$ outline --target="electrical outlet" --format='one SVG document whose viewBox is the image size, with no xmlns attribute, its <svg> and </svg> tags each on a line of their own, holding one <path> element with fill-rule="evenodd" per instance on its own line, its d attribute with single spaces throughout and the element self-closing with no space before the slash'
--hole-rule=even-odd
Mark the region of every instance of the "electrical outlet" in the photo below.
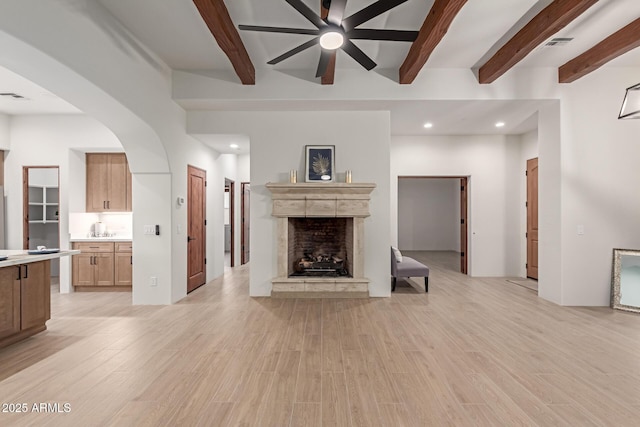
<svg viewBox="0 0 640 427">
<path fill-rule="evenodd" d="M 180 224 L 178 224 L 177 227 L 177 233 L 178 235 L 182 234 L 182 228 Z"/>
<path fill-rule="evenodd" d="M 157 286 L 157 277 L 153 276 L 150 279 L 150 286 L 154 287 Z"/>
<path fill-rule="evenodd" d="M 153 225 L 144 225 L 144 234 L 147 235 L 154 235 L 155 233 L 155 226 Z"/>
</svg>

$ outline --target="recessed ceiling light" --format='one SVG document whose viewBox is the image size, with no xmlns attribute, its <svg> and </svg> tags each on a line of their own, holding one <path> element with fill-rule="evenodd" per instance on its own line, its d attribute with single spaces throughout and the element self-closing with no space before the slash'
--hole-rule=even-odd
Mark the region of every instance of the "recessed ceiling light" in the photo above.
<svg viewBox="0 0 640 427">
<path fill-rule="evenodd" d="M 230 148 L 237 149 L 239 148 L 239 145 L 234 143 L 232 143 L 231 145 L 230 143 Z"/>
<path fill-rule="evenodd" d="M 429 122 L 428 122 L 424 124 L 424 128 L 432 128 L 433 126 L 433 124 Z"/>
<path fill-rule="evenodd" d="M 495 125 L 495 127 L 499 127 L 498 128 L 506 126 L 505 125 L 505 123 L 503 122 L 497 122 Z"/>
</svg>

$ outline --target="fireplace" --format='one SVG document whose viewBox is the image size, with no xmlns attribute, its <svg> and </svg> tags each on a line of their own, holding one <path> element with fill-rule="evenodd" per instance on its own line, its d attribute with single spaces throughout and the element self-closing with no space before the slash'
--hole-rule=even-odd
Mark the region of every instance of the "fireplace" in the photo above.
<svg viewBox="0 0 640 427">
<path fill-rule="evenodd" d="M 369 197 L 376 184 L 358 183 L 298 183 L 294 184 L 270 183 L 265 186 L 272 192 L 272 216 L 277 217 L 277 273 L 272 282 L 272 297 L 368 297 L 368 280 L 364 276 L 364 219 L 369 216 Z"/>
</svg>

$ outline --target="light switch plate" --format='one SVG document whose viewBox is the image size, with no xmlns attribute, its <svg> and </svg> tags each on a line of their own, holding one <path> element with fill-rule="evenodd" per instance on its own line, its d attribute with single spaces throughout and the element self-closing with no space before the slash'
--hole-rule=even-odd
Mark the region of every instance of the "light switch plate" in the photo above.
<svg viewBox="0 0 640 427">
<path fill-rule="evenodd" d="M 155 226 L 153 225 L 144 225 L 144 234 L 147 235 L 154 235 L 155 233 Z"/>
</svg>

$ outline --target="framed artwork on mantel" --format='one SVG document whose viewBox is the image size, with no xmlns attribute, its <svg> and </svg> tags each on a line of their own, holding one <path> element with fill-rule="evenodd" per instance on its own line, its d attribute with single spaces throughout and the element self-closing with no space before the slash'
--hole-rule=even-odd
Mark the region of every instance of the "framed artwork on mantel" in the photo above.
<svg viewBox="0 0 640 427">
<path fill-rule="evenodd" d="M 333 182 L 335 178 L 335 145 L 324 145 L 320 146 L 312 145 L 306 145 L 305 178 L 305 182 Z"/>
</svg>

